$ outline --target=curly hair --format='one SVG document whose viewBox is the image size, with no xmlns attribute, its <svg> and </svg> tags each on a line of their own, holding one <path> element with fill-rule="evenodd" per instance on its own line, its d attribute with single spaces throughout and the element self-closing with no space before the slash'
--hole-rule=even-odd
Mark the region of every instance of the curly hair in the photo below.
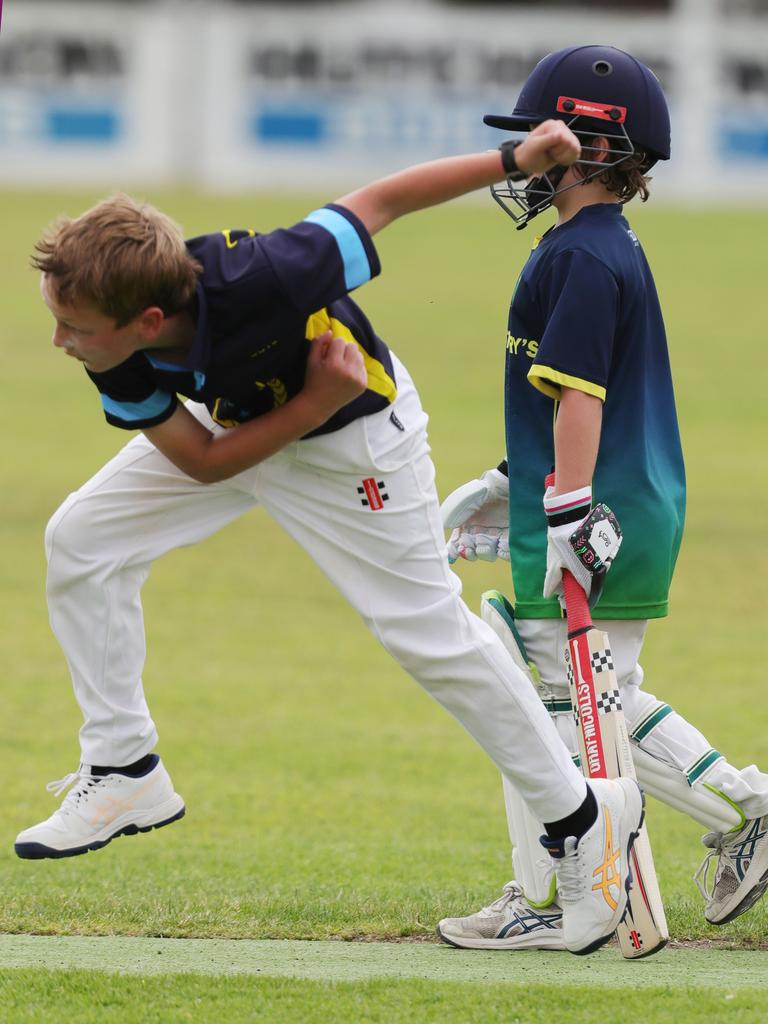
<svg viewBox="0 0 768 1024">
<path fill-rule="evenodd" d="M 642 149 L 636 149 L 633 154 L 616 165 L 608 167 L 597 179 L 611 192 L 615 193 L 620 203 L 626 203 L 639 195 L 642 202 L 648 201 L 649 193 L 649 186 L 650 178 L 647 173 L 649 169 L 649 157 Z"/>
</svg>

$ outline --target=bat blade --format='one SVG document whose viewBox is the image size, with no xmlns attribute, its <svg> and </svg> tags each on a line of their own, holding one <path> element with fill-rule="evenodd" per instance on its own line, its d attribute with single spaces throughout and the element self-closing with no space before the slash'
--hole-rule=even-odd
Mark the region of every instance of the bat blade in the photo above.
<svg viewBox="0 0 768 1024">
<path fill-rule="evenodd" d="M 582 769 L 588 777 L 616 778 L 621 776 L 636 778 L 630 744 L 608 638 L 606 634 L 592 626 L 587 607 L 585 620 L 575 617 L 576 627 L 570 630 L 566 654 L 569 686 L 576 719 Z M 631 960 L 650 955 L 665 947 L 669 937 L 667 924 L 647 832 L 643 825 L 631 851 L 630 862 L 633 878 L 626 915 L 615 932 L 623 956 Z M 572 621 L 569 597 L 570 588 L 566 588 L 566 598 L 569 604 L 569 628 Z M 573 581 L 582 596 L 584 606 L 583 592 Z"/>
</svg>

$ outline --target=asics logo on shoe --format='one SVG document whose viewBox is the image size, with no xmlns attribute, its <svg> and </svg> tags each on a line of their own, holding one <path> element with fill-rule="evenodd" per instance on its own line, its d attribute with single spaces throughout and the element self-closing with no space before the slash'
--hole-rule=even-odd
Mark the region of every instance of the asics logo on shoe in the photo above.
<svg viewBox="0 0 768 1024">
<path fill-rule="evenodd" d="M 612 821 L 610 812 L 607 806 L 602 806 L 605 819 L 605 844 L 603 861 L 593 872 L 593 877 L 596 881 L 592 888 L 593 892 L 601 891 L 605 901 L 613 912 L 618 908 L 618 900 L 621 890 L 621 849 L 614 850 L 612 838 Z M 616 896 L 611 890 L 615 887 Z"/>
<path fill-rule="evenodd" d="M 737 843 L 733 847 L 730 856 L 734 863 L 739 880 L 743 880 L 754 856 L 757 845 L 768 833 L 768 828 L 761 831 L 760 827 L 764 821 L 768 821 L 768 818 L 760 818 L 753 821 L 746 835 Z"/>
<path fill-rule="evenodd" d="M 519 933 L 526 934 L 542 930 L 554 930 L 562 928 L 562 912 L 547 914 L 540 914 L 532 912 L 521 915 L 516 913 L 511 921 L 498 932 L 497 938 L 504 938 L 514 929 L 519 929 Z"/>
<path fill-rule="evenodd" d="M 90 820 L 90 824 L 95 827 L 100 825 L 105 826 L 124 813 L 129 812 L 135 809 L 136 801 L 154 787 L 156 780 L 150 780 L 138 789 L 133 791 L 130 798 L 125 800 L 104 793 L 99 795 L 98 803 L 94 800 L 94 805 Z"/>
</svg>

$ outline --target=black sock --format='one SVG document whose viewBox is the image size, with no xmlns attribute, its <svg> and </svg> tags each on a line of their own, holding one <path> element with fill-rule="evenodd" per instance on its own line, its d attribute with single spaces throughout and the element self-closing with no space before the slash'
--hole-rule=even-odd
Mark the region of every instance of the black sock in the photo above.
<svg viewBox="0 0 768 1024">
<path fill-rule="evenodd" d="M 91 774 L 98 776 L 104 776 L 115 773 L 134 777 L 138 777 L 145 774 L 156 766 L 159 759 L 158 755 L 151 753 L 130 765 L 117 767 L 111 766 L 91 766 Z"/>
<path fill-rule="evenodd" d="M 597 802 L 591 789 L 587 784 L 587 796 L 583 802 L 576 811 L 564 818 L 552 823 L 543 823 L 549 839 L 564 839 L 572 835 L 578 839 L 596 822 L 598 811 Z"/>
</svg>

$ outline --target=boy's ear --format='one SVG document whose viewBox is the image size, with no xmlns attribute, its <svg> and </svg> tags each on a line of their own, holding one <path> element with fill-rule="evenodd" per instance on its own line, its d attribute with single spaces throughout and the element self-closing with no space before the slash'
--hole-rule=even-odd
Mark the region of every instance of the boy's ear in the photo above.
<svg viewBox="0 0 768 1024">
<path fill-rule="evenodd" d="M 160 307 L 155 306 L 147 308 L 140 313 L 137 319 L 138 325 L 143 338 L 146 340 L 154 340 L 159 334 L 165 319 L 165 315 Z"/>
<path fill-rule="evenodd" d="M 591 159 L 602 162 L 606 160 L 607 155 L 610 148 L 609 140 L 604 136 L 597 136 L 592 141 L 591 145 L 594 147 L 592 151 Z"/>
</svg>

